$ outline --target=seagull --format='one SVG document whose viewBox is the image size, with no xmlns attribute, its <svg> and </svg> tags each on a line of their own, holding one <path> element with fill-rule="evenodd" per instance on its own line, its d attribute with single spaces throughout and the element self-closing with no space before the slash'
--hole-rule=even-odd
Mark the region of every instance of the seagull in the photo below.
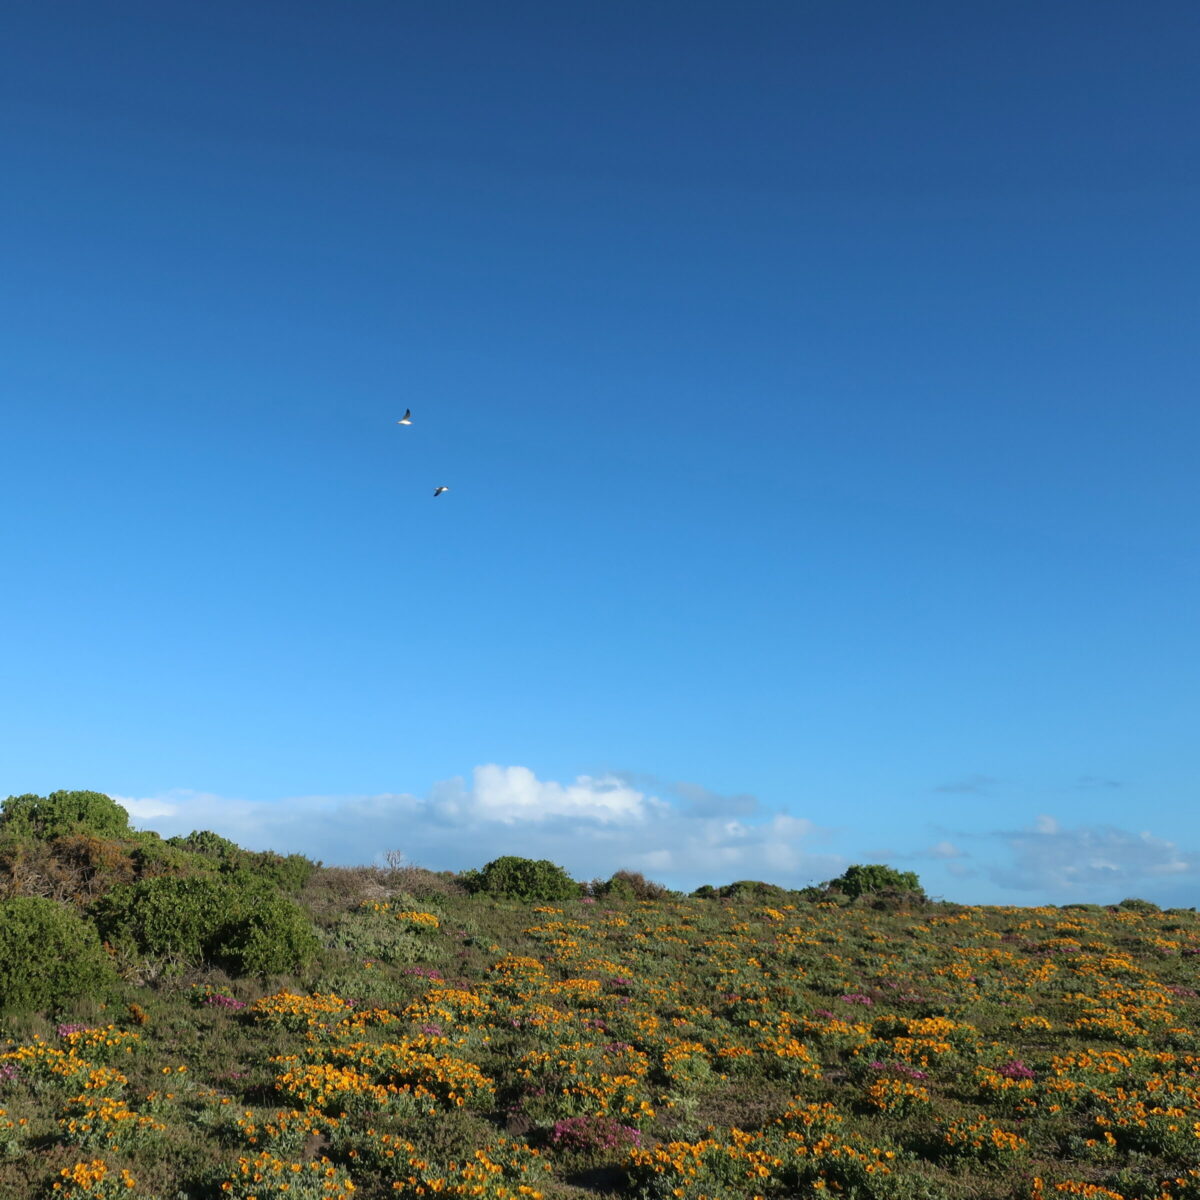
<svg viewBox="0 0 1200 1200">
<path fill-rule="evenodd" d="M 449 491 L 448 487 L 444 486 L 440 486 L 435 489 L 434 498 L 438 497 L 443 493 Z"/>
<path fill-rule="evenodd" d="M 412 422 L 411 417 L 411 409 L 406 409 L 404 416 L 395 423 L 403 425 L 411 425 Z"/>
</svg>

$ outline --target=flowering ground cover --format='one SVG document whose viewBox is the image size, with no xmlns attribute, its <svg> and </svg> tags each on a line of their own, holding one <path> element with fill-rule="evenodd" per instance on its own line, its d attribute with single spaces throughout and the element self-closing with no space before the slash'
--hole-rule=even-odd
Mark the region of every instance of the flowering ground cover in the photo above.
<svg viewBox="0 0 1200 1200">
<path fill-rule="evenodd" d="M 872 1200 L 1052 1200 L 1059 1195 L 1131 1200 L 1200 1200 L 1200 919 L 1192 911 L 972 908 L 912 901 L 912 906 L 667 897 L 645 902 L 581 896 L 548 904 L 452 894 L 410 895 L 379 872 L 361 896 L 332 888 L 332 873 L 318 872 L 301 898 L 323 948 L 301 975 L 231 979 L 217 971 L 130 971 L 122 999 L 7 1020 L 0 1028 L 0 1195 L 69 1200 L 375 1200 L 432 1196 L 727 1200 L 835 1196 Z"/>
</svg>

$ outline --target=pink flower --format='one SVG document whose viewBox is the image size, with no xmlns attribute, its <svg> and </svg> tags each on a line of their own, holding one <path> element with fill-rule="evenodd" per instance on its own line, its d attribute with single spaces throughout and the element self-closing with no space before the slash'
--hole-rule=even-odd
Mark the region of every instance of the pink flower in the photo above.
<svg viewBox="0 0 1200 1200">
<path fill-rule="evenodd" d="M 1017 1080 L 1031 1080 L 1035 1078 L 1035 1073 L 1019 1059 L 1010 1061 L 999 1068 L 998 1073 L 1005 1078 Z"/>
</svg>

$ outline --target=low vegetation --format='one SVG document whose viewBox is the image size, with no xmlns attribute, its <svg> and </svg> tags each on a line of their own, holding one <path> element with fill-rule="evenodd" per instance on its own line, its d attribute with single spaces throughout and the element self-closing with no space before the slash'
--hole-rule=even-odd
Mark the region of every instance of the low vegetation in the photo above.
<svg viewBox="0 0 1200 1200">
<path fill-rule="evenodd" d="M 629 871 L 582 886 L 553 863 L 508 856 L 456 877 L 390 861 L 386 868 L 324 869 L 297 856 L 254 855 L 207 831 L 165 841 L 130 829 L 124 810 L 96 792 L 10 799 L 0 819 L 0 1195 L 65 1200 L 408 1200 L 419 1197 L 776 1200 L 825 1195 L 868 1200 L 1119 1200 L 1200 1200 L 1200 918 L 1131 897 L 1111 907 L 979 908 L 929 901 L 915 875 L 870 863 L 801 893 L 751 879 L 682 896 Z"/>
</svg>

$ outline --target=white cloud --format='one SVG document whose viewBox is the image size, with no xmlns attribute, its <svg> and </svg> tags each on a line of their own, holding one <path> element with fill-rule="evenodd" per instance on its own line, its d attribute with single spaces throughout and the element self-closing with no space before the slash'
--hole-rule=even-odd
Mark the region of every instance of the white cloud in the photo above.
<svg viewBox="0 0 1200 1200">
<path fill-rule="evenodd" d="M 948 840 L 942 840 L 928 849 L 927 853 L 929 857 L 943 860 L 959 858 L 964 856 L 965 852 Z"/>
<path fill-rule="evenodd" d="M 510 824 L 521 821 L 544 821 L 558 815 L 602 822 L 644 821 L 652 807 L 661 803 L 630 787 L 614 777 L 593 778 L 588 776 L 579 776 L 574 784 L 565 785 L 552 781 L 540 781 L 529 768 L 519 766 L 503 767 L 492 764 L 475 768 L 473 795 L 475 815 L 481 819 L 501 821 Z"/>
<path fill-rule="evenodd" d="M 609 777 L 636 788 L 646 789 L 669 796 L 683 802 L 683 814 L 696 817 L 723 816 L 752 816 L 762 813 L 761 805 L 756 797 L 748 793 L 722 794 L 690 781 L 671 781 L 651 774 L 635 772 L 612 772 Z"/>
<path fill-rule="evenodd" d="M 155 818 L 172 816 L 177 810 L 177 805 L 160 798 L 139 799 L 113 795 L 110 798 L 125 808 L 134 821 L 147 821 Z"/>
<path fill-rule="evenodd" d="M 1006 888 L 1091 895 L 1100 900 L 1115 901 L 1114 890 L 1169 877 L 1200 873 L 1200 856 L 1183 852 L 1173 843 L 1147 832 L 1136 833 L 1107 826 L 1065 828 L 1051 816 L 1041 815 L 1031 829 L 995 833 L 990 836 L 1003 842 L 1011 855 L 1010 862 L 990 869 L 992 880 Z"/>
<path fill-rule="evenodd" d="M 528 767 L 487 764 L 476 767 L 469 783 L 461 777 L 437 782 L 424 797 L 402 792 L 355 796 L 307 796 L 269 802 L 240 800 L 181 789 L 146 798 L 112 797 L 127 808 L 137 823 L 167 836 L 208 828 L 249 848 L 303 853 L 331 865 L 377 862 L 388 849 L 401 850 L 410 862 L 440 870 L 478 866 L 504 853 L 553 859 L 579 878 L 605 877 L 620 868 L 640 870 L 674 886 L 691 888 L 702 882 L 721 883 L 737 878 L 763 878 L 775 883 L 800 885 L 838 875 L 848 864 L 839 856 L 809 854 L 805 843 L 826 833 L 807 819 L 781 814 L 754 819 L 746 815 L 742 796 L 733 798 L 732 811 L 701 815 L 690 800 L 678 805 L 652 795 L 623 775 L 580 776 L 570 783 L 539 779 Z"/>
</svg>

